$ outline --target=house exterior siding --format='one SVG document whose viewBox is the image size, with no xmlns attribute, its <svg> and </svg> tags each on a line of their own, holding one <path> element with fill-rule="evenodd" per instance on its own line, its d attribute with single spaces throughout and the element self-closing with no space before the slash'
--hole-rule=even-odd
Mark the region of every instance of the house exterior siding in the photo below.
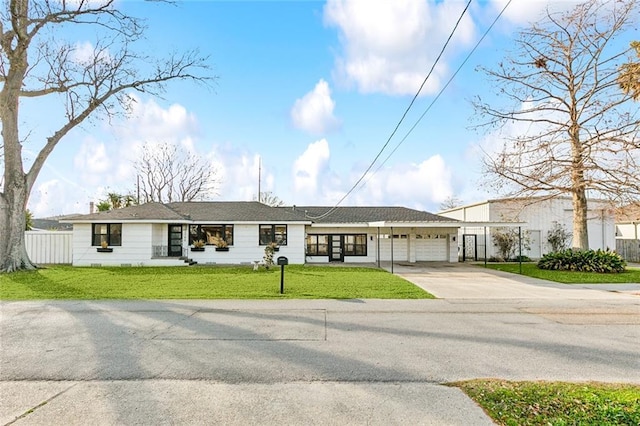
<svg viewBox="0 0 640 426">
<path fill-rule="evenodd" d="M 146 223 L 122 223 L 122 246 L 111 246 L 113 252 L 98 252 L 97 247 L 91 245 L 92 229 L 92 224 L 76 223 L 74 227 L 73 244 L 73 266 L 121 266 L 125 265 L 136 266 L 177 266 L 186 265 L 183 261 L 176 258 L 157 258 L 153 256 L 153 243 L 157 241 L 153 236 L 157 236 L 157 231 L 154 224 Z M 167 239 L 165 238 L 161 245 L 167 245 Z"/>
<path fill-rule="evenodd" d="M 336 235 L 359 234 L 366 234 L 367 246 L 367 256 L 344 256 L 344 262 L 351 263 L 372 263 L 376 261 L 377 246 L 376 245 L 376 234 L 372 232 L 372 228 L 366 227 L 312 227 L 308 226 L 306 230 L 304 241 L 303 253 L 306 253 L 306 235 Z M 329 263 L 329 256 L 305 256 L 306 262 L 311 263 Z"/>
<path fill-rule="evenodd" d="M 75 227 L 73 235 L 73 264 L 79 266 L 106 265 L 156 266 L 161 265 L 218 264 L 252 264 L 263 261 L 267 241 L 281 241 L 273 260 L 281 256 L 287 257 L 290 264 L 338 262 L 355 263 L 373 263 L 377 261 L 436 261 L 457 262 L 457 221 L 426 212 L 400 207 L 342 207 L 331 209 L 322 206 L 288 207 L 272 207 L 256 202 L 223 201 L 219 202 L 151 203 L 74 217 L 69 220 Z M 106 249 L 92 245 L 92 229 L 94 224 L 112 224 L 102 230 L 96 241 L 108 241 L 111 245 Z M 327 235 L 323 242 L 316 238 L 316 246 L 307 257 L 307 235 Z M 203 247 L 193 247 L 194 239 L 203 240 L 208 243 Z M 286 225 L 286 243 L 281 239 Z M 229 247 L 215 247 L 224 241 Z"/>
<path fill-rule="evenodd" d="M 154 252 L 154 248 L 165 247 L 165 254 L 168 241 L 168 224 L 130 223 L 123 223 L 122 230 L 122 246 L 112 246 L 113 251 L 109 253 L 98 252 L 96 247 L 91 245 L 92 224 L 75 224 L 73 242 L 73 265 L 78 266 L 119 266 L 123 265 L 140 266 L 163 266 L 186 265 L 184 261 L 175 257 L 168 257 Z M 259 245 L 258 234 L 259 224 L 240 224 L 234 226 L 234 244 L 229 247 L 229 251 L 216 251 L 214 246 L 206 246 L 203 252 L 190 252 L 189 225 L 182 225 L 183 233 L 183 254 L 201 264 L 248 264 L 263 259 L 265 246 Z M 287 224 L 287 245 L 283 245 L 274 256 L 274 261 L 279 256 L 286 256 L 291 264 L 304 264 L 304 224 Z"/>
<path fill-rule="evenodd" d="M 550 246 L 546 243 L 548 233 L 556 223 L 562 225 L 568 232 L 572 232 L 573 211 L 571 198 L 555 198 L 546 200 L 535 201 L 530 199 L 515 199 L 491 200 L 484 203 L 456 208 L 439 213 L 443 216 L 471 222 L 479 221 L 494 222 L 515 221 L 524 222 L 528 225 L 522 227 L 522 232 L 530 239 L 530 250 L 523 250 L 523 254 L 535 259 L 550 251 Z M 589 248 L 594 249 L 615 249 L 615 230 L 613 213 L 608 202 L 597 200 L 589 200 L 588 218 Z M 460 252 L 463 252 L 464 235 L 475 236 L 478 249 L 478 258 L 484 258 L 485 236 L 485 229 L 476 227 L 462 227 L 459 232 Z M 487 257 L 493 257 L 498 253 L 492 242 L 492 234 L 496 228 L 487 228 L 486 233 L 487 246 L 486 247 Z"/>
<path fill-rule="evenodd" d="M 202 252 L 189 251 L 186 255 L 201 264 L 249 264 L 258 261 L 262 261 L 265 254 L 265 246 L 259 244 L 259 224 L 234 224 L 234 228 L 233 245 L 230 245 L 228 251 L 216 251 L 216 247 L 211 245 L 205 246 L 205 250 Z M 287 224 L 287 244 L 279 246 L 279 251 L 274 254 L 274 263 L 279 256 L 283 256 L 287 257 L 290 264 L 303 264 L 305 260 L 304 255 L 304 242 L 305 226 L 302 224 Z M 184 234 L 188 239 L 188 225 Z M 185 248 L 188 243 L 185 239 Z"/>
<path fill-rule="evenodd" d="M 153 256 L 154 224 L 148 223 L 122 223 L 122 246 L 109 246 L 114 250 L 109 253 L 99 252 L 96 246 L 91 246 L 91 234 L 92 224 L 86 223 L 76 223 L 73 227 L 73 266 L 80 266 L 181 266 L 186 264 L 177 258 L 158 258 Z M 163 245 L 168 244 L 165 238 Z"/>
<path fill-rule="evenodd" d="M 392 229 L 395 238 L 391 238 L 391 228 L 380 229 L 380 239 L 376 228 L 366 227 L 307 227 L 307 235 L 334 235 L 367 234 L 367 256 L 344 256 L 344 262 L 351 263 L 373 263 L 379 260 L 386 262 L 391 261 L 392 257 L 391 245 L 393 240 L 393 260 L 409 262 L 424 261 L 439 261 L 458 262 L 456 238 L 457 240 L 457 228 L 414 228 L 400 227 Z M 329 256 L 307 256 L 306 261 L 310 263 L 329 263 Z M 452 246 L 449 242 L 454 239 Z M 379 242 L 379 254 L 378 251 L 378 240 Z"/>
</svg>

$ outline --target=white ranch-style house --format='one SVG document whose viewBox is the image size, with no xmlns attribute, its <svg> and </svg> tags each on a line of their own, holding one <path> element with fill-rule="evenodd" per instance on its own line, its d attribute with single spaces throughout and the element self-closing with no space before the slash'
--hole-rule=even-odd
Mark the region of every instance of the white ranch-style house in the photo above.
<svg viewBox="0 0 640 426">
<path fill-rule="evenodd" d="M 458 262 L 458 233 L 461 223 L 457 220 L 425 212 L 402 207 L 337 207 L 307 206 L 273 207 L 257 202 L 177 202 L 168 204 L 150 203 L 110 211 L 78 216 L 67 220 L 73 225 L 73 266 L 163 266 L 197 264 L 249 264 L 262 260 L 267 245 L 275 243 L 277 252 L 273 257 L 286 256 L 290 264 L 341 262 L 356 263 L 437 261 Z M 194 247 L 196 241 L 203 241 L 203 247 Z"/>
</svg>

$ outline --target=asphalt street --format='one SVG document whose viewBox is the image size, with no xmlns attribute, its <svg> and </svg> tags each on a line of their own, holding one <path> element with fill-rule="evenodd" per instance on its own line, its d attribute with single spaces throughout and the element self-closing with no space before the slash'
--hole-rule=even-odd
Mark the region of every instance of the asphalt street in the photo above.
<svg viewBox="0 0 640 426">
<path fill-rule="evenodd" d="M 57 301 L 0 303 L 0 424 L 452 424 L 491 424 L 489 417 L 460 391 L 444 384 L 461 380 L 492 377 L 513 380 L 602 381 L 640 383 L 640 299 L 633 290 L 626 292 L 562 287 L 562 297 L 535 296 L 535 291 L 559 290 L 542 282 L 514 282 L 513 286 L 526 286 L 508 298 L 496 298 L 488 289 L 485 298 L 460 296 L 437 300 L 294 300 L 272 301 Z M 424 276 L 443 272 L 425 270 L 409 278 L 427 287 Z M 510 278 L 497 275 L 493 286 L 499 289 Z M 475 285 L 472 277 L 467 277 L 468 285 Z M 481 279 L 490 288 L 491 280 Z"/>
</svg>

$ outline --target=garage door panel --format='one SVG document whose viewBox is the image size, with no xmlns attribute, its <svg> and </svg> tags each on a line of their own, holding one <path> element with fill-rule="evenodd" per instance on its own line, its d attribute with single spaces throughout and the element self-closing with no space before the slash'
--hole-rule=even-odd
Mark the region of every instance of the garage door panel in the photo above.
<svg viewBox="0 0 640 426">
<path fill-rule="evenodd" d="M 448 261 L 448 246 L 446 238 L 424 238 L 422 239 L 416 239 L 416 261 Z"/>
<path fill-rule="evenodd" d="M 393 240 L 393 257 L 394 261 L 408 261 L 408 239 L 397 239 L 397 238 Z M 391 239 L 381 239 L 380 248 L 380 256 L 381 260 L 386 261 L 391 261 Z"/>
</svg>

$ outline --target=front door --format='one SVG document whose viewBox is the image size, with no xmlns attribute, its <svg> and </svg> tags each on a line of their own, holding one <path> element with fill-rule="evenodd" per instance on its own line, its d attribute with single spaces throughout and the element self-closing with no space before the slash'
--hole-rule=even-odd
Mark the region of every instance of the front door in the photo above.
<svg viewBox="0 0 640 426">
<path fill-rule="evenodd" d="M 168 257 L 182 256 L 182 225 L 178 224 L 169 224 L 168 247 Z"/>
<path fill-rule="evenodd" d="M 330 235 L 329 257 L 329 261 L 342 262 L 344 261 L 343 248 L 343 240 L 342 235 Z"/>
</svg>

